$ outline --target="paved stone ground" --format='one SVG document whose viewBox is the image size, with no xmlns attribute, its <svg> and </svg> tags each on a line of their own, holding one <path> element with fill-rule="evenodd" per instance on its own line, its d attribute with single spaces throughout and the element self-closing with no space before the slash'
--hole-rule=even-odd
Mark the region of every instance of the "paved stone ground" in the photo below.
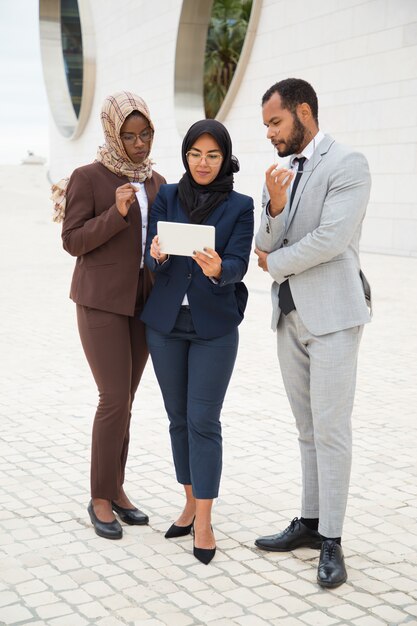
<svg viewBox="0 0 417 626">
<path fill-rule="evenodd" d="M 84 360 L 75 325 L 74 305 L 67 299 L 73 260 L 61 250 L 60 228 L 49 221 L 48 188 L 40 166 L 14 166 L 0 169 L 1 253 L 0 504 L 0 623 L 4 625 L 59 626 L 148 626 L 209 624 L 213 626 L 303 626 L 417 624 L 417 469 L 416 465 L 417 347 L 417 259 L 363 254 L 363 266 L 373 286 L 375 309 L 374 322 L 366 327 L 362 344 L 354 418 L 354 461 L 344 543 L 349 576 L 348 583 L 333 591 L 320 590 L 315 582 L 318 552 L 306 549 L 286 554 L 269 554 L 256 550 L 252 542 L 260 534 L 281 530 L 299 511 L 299 455 L 294 426 L 281 381 L 275 351 L 275 337 L 269 329 L 270 307 L 268 277 L 259 271 L 254 260 L 247 279 L 251 294 L 246 320 L 242 326 L 239 357 L 223 414 L 225 458 L 221 495 L 214 508 L 214 527 L 219 548 L 210 566 L 199 564 L 192 556 L 190 537 L 168 542 L 162 534 L 176 517 L 182 502 L 181 491 L 174 478 L 165 413 L 150 364 L 147 368 L 134 411 L 131 446 L 126 485 L 129 494 L 151 517 L 149 528 L 125 527 L 122 541 L 112 542 L 96 537 L 87 517 L 90 433 L 97 392 Z"/>
</svg>

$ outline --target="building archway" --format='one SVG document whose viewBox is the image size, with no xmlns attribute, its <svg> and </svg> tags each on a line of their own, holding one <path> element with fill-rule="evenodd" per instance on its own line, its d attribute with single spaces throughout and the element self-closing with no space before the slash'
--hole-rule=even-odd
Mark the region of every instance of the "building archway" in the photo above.
<svg viewBox="0 0 417 626">
<path fill-rule="evenodd" d="M 89 117 L 94 94 L 95 78 L 95 62 L 93 28 L 88 2 L 75 0 L 39 0 L 41 56 L 48 100 L 53 118 L 61 134 L 68 139 L 74 139 L 81 134 Z"/>
<path fill-rule="evenodd" d="M 175 64 L 174 99 L 176 119 L 179 132 L 183 136 L 191 124 L 197 120 L 205 118 L 204 93 L 204 68 L 207 36 L 213 8 L 213 0 L 183 0 L 177 37 Z M 253 0 L 251 12 L 243 45 L 233 78 L 222 104 L 216 115 L 216 119 L 222 121 L 226 116 L 242 81 L 252 48 L 261 10 L 262 0 Z"/>
</svg>

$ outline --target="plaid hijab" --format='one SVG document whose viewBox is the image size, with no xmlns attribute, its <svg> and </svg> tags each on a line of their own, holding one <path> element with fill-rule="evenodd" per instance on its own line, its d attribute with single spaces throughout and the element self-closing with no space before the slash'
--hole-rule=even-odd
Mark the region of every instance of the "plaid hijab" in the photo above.
<svg viewBox="0 0 417 626">
<path fill-rule="evenodd" d="M 154 130 L 148 107 L 142 98 L 130 92 L 120 91 L 107 97 L 104 101 L 101 112 L 101 120 L 106 143 L 98 148 L 96 159 L 112 172 L 119 176 L 125 176 L 131 181 L 141 182 L 152 177 L 152 162 L 149 156 L 140 164 L 135 163 L 130 160 L 124 148 L 120 135 L 120 130 L 127 117 L 134 111 L 141 113 L 147 120 L 151 129 Z M 58 223 L 63 221 L 65 215 L 66 195 L 66 190 L 69 180 L 68 176 L 52 186 L 52 194 L 51 198 L 54 202 L 54 210 L 53 221 Z M 149 151 L 153 143 L 149 143 Z"/>
<path fill-rule="evenodd" d="M 120 135 L 120 130 L 127 117 L 134 111 L 141 113 L 147 120 L 151 129 L 155 130 L 150 118 L 149 110 L 143 99 L 127 91 L 121 91 L 107 97 L 104 101 L 101 112 L 101 120 L 106 143 L 98 148 L 96 160 L 100 162 L 108 169 L 119 176 L 126 176 L 129 180 L 142 182 L 152 176 L 152 163 L 149 156 L 140 164 L 132 162 L 125 151 Z M 150 150 L 153 143 L 149 143 Z"/>
</svg>

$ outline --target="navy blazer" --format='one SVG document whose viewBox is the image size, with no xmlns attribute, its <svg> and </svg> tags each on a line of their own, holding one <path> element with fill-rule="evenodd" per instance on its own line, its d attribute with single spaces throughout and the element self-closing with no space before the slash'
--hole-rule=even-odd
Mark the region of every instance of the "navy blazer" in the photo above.
<svg viewBox="0 0 417 626">
<path fill-rule="evenodd" d="M 155 274 L 155 283 L 143 311 L 141 319 L 152 328 L 166 334 L 172 331 L 186 292 L 196 334 L 204 339 L 208 339 L 228 334 L 242 321 L 248 295 L 247 289 L 241 281 L 247 271 L 254 229 L 254 207 L 252 198 L 234 191 L 230 192 L 228 199 L 214 210 L 204 223 L 215 226 L 215 250 L 222 259 L 222 272 L 218 284 L 214 284 L 202 271 L 195 261 L 190 257 L 171 255 L 165 263 L 159 265 L 150 255 L 150 245 L 157 232 L 157 221 L 189 223 L 189 219 L 178 199 L 178 184 L 161 185 L 151 211 L 145 255 L 145 263 Z"/>
</svg>

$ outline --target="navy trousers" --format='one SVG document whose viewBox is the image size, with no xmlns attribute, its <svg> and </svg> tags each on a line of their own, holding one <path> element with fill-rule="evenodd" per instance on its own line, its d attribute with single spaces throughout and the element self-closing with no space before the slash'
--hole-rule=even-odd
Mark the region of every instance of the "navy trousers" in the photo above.
<svg viewBox="0 0 417 626">
<path fill-rule="evenodd" d="M 167 335 L 146 327 L 147 341 L 157 379 L 161 389 L 165 406 L 170 423 L 170 436 L 177 479 L 180 484 L 191 484 L 194 497 L 200 499 L 212 499 L 218 496 L 222 465 L 222 442 L 220 414 L 225 395 L 232 373 L 237 353 L 238 343 L 238 332 L 237 328 L 228 335 L 212 339 L 202 339 L 196 335 L 189 308 L 181 307 L 174 329 Z"/>
</svg>

